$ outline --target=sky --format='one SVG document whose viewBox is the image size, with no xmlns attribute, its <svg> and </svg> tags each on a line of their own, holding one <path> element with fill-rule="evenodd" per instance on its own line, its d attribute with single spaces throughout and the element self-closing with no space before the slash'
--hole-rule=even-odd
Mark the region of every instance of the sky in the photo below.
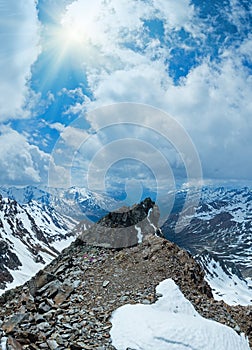
<svg viewBox="0 0 252 350">
<path fill-rule="evenodd" d="M 252 3 L 248 0 L 154 0 L 28 0 L 22 1 L 0 0 L 0 158 L 1 162 L 0 185 L 46 185 L 67 187 L 74 185 L 99 190 L 118 191 L 130 187 L 135 195 L 144 188 L 152 193 L 155 186 L 167 190 L 182 178 L 188 183 L 208 179 L 250 181 L 252 168 L 251 155 L 252 107 Z"/>
</svg>

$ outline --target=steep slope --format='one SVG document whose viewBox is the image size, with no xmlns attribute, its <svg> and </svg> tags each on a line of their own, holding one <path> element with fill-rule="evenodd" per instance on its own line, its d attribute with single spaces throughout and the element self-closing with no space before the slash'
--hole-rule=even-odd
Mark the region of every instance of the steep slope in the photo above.
<svg viewBox="0 0 252 350">
<path fill-rule="evenodd" d="M 178 192 L 175 203 L 174 210 L 162 228 L 163 233 L 168 239 L 189 250 L 193 255 L 198 254 L 206 250 L 210 251 L 227 263 L 231 262 L 235 263 L 242 273 L 244 277 L 252 277 L 252 191 L 248 188 L 237 189 L 221 187 L 217 188 L 213 187 L 205 187 L 202 191 L 199 205 L 194 216 L 189 217 L 186 225 L 181 231 L 176 233 L 174 229 L 182 208 L 186 195 L 190 189 Z"/>
<path fill-rule="evenodd" d="M 0 196 L 0 291 L 25 282 L 27 280 L 46 264 L 56 257 L 63 248 L 70 244 L 74 237 L 71 231 L 76 223 L 73 219 L 68 218 L 61 215 L 51 208 L 33 201 L 22 206 L 15 201 Z"/>
<path fill-rule="evenodd" d="M 215 255 L 207 251 L 205 251 L 195 257 L 197 261 L 201 265 L 205 272 L 205 279 L 211 287 L 215 300 L 224 300 L 227 304 L 232 305 L 252 305 L 252 288 L 246 279 L 244 279 L 240 272 L 237 268 L 235 264 L 231 263 L 226 264 L 226 263 Z"/>
</svg>

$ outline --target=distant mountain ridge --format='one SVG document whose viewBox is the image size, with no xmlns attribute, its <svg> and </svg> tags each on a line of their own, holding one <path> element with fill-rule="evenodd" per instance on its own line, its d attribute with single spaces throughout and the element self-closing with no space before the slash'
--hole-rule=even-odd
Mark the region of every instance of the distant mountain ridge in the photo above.
<svg viewBox="0 0 252 350">
<path fill-rule="evenodd" d="M 21 187 L 14 187 L 0 186 L 0 194 L 5 197 L 15 200 L 20 204 L 26 204 L 33 200 L 54 208 L 58 212 L 78 220 L 88 219 L 92 222 L 96 222 L 114 208 L 116 202 L 110 197 L 93 192 L 86 189 L 74 186 L 67 189 L 60 188 L 38 187 L 33 186 Z"/>
<path fill-rule="evenodd" d="M 206 250 L 213 253 L 227 263 L 231 262 L 235 263 L 242 273 L 244 277 L 252 277 L 252 190 L 247 187 L 237 189 L 221 187 L 206 187 L 202 189 L 201 198 L 195 214 L 187 219 L 187 224 L 180 232 L 176 233 L 174 229 L 182 208 L 187 193 L 190 189 L 178 192 L 176 198 L 174 209 L 168 219 L 161 228 L 166 238 L 174 242 L 180 246 L 190 251 L 193 255 L 198 254 Z"/>
<path fill-rule="evenodd" d="M 165 224 L 161 228 L 165 237 L 191 252 L 191 254 L 203 257 L 207 250 L 211 256 L 201 260 L 207 274 L 209 283 L 215 285 L 224 272 L 225 278 L 229 278 L 229 273 L 225 265 L 229 266 L 232 261 L 238 268 L 232 274 L 231 278 L 238 279 L 238 283 L 246 283 L 243 278 L 252 276 L 252 226 L 251 222 L 252 214 L 252 192 L 249 188 L 237 189 L 221 187 L 207 187 L 202 190 L 200 201 L 194 216 L 189 218 L 187 226 L 179 233 L 174 233 L 174 228 L 183 207 L 186 195 L 191 189 L 180 190 L 176 193 L 173 211 Z M 4 200 L 11 208 L 19 207 L 26 212 L 25 226 L 30 221 L 34 220 L 35 224 L 33 227 L 38 226 L 37 232 L 44 231 L 47 238 L 51 233 L 45 224 L 52 221 L 55 232 L 62 230 L 63 234 L 56 238 L 57 244 L 52 244 L 51 253 L 58 255 L 54 251 L 54 247 L 58 250 L 66 242 L 64 238 L 67 234 L 70 240 L 90 227 L 90 222 L 100 220 L 115 203 L 111 198 L 76 187 L 68 189 L 52 189 L 29 186 L 25 188 L 0 187 L 0 193 L 17 199 L 21 204 L 13 204 L 12 200 Z M 132 231 L 138 240 L 142 233 L 139 225 L 132 225 Z M 37 239 L 36 230 L 31 235 L 30 241 Z M 87 233 L 94 237 L 97 232 L 92 229 Z M 85 219 L 75 226 L 79 218 L 84 218 Z M 14 238 L 12 234 L 8 247 Z M 44 245 L 44 237 L 40 234 Z M 218 264 L 218 270 L 213 266 Z M 13 250 L 9 249 L 10 256 Z M 241 269 L 242 276 L 238 275 Z M 210 266 L 213 271 L 209 273 Z M 88 222 L 86 218 L 92 218 Z M 14 268 L 18 268 L 17 262 Z M 2 254 L 4 250 L 0 247 Z M 6 241 L 4 245 L 6 251 Z M 35 259 L 40 259 L 39 255 Z M 15 272 L 10 272 L 14 276 Z M 62 221 L 58 222 L 60 217 Z M 7 267 L 8 272 L 11 269 Z"/>
</svg>

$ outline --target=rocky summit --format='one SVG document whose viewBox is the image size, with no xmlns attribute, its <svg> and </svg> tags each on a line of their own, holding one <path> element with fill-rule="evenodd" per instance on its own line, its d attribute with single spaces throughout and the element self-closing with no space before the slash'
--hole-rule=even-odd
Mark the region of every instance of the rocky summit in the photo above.
<svg viewBox="0 0 252 350">
<path fill-rule="evenodd" d="M 112 312 L 120 306 L 130 303 L 152 304 L 158 299 L 155 288 L 161 280 L 172 278 L 186 297 L 201 315 L 232 327 L 237 333 L 244 332 L 248 337 L 252 346 L 252 307 L 229 306 L 223 302 L 214 301 L 210 287 L 204 279 L 204 273 L 200 266 L 191 255 L 174 244 L 163 238 L 156 235 L 156 230 L 152 230 L 148 235 L 144 230 L 140 240 L 135 240 L 126 247 L 104 247 L 95 239 L 93 244 L 79 238 L 67 248 L 45 268 L 24 285 L 8 291 L 0 297 L 0 341 L 3 349 L 13 350 L 26 349 L 36 350 L 41 349 L 68 349 L 72 350 L 85 349 L 91 349 L 104 350 L 115 349 L 111 343 L 110 333 L 111 325 L 110 320 Z M 132 219 L 129 226 L 140 227 L 129 215 L 125 216 L 121 211 L 109 214 L 98 224 L 99 230 L 104 226 L 104 234 L 109 232 L 105 228 L 113 228 Z M 150 211 L 155 206 L 148 201 L 151 205 L 143 210 L 151 228 Z"/>
<path fill-rule="evenodd" d="M 116 211 L 110 213 L 100 220 L 93 226 L 87 230 L 83 230 L 78 239 L 85 243 L 108 248 L 119 248 L 130 247 L 142 242 L 144 236 L 151 233 L 157 235 L 161 235 L 161 231 L 158 227 L 158 223 L 160 214 L 158 206 L 150 198 L 146 198 L 144 201 L 131 207 L 123 207 Z"/>
</svg>

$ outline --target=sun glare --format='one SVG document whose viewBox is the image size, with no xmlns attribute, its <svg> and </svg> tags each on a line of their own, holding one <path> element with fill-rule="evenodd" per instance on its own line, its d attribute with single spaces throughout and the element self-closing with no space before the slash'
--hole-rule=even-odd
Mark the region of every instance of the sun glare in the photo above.
<svg viewBox="0 0 252 350">
<path fill-rule="evenodd" d="M 78 53 L 80 54 L 88 49 L 88 44 L 90 39 L 92 35 L 91 30 L 89 27 L 89 23 L 84 23 L 84 22 L 69 16 L 65 16 L 57 26 L 51 29 L 51 36 L 52 40 L 51 43 L 57 50 L 61 56 L 71 53 Z"/>
<path fill-rule="evenodd" d="M 46 43 L 48 49 L 53 57 L 55 68 L 60 67 L 66 63 L 68 64 L 72 64 L 76 69 L 85 62 L 92 60 L 93 63 L 94 51 L 100 39 L 101 33 L 99 24 L 99 20 L 97 16 L 97 9 L 93 6 L 89 5 L 90 11 L 78 10 L 80 9 L 73 5 L 67 8 L 67 10 L 59 20 L 58 18 L 53 25 L 47 28 L 48 39 Z"/>
<path fill-rule="evenodd" d="M 86 28 L 85 27 L 73 22 L 74 23 L 61 23 L 61 27 L 58 30 L 57 38 L 59 41 L 59 45 L 60 43 L 63 47 L 67 47 L 72 49 L 76 49 L 81 48 L 82 45 L 86 45 L 84 44 L 87 43 L 88 39 L 88 32 Z"/>
<path fill-rule="evenodd" d="M 88 30 L 84 23 L 79 23 L 79 21 L 69 20 L 63 19 L 61 23 L 62 27 L 62 31 L 65 36 L 65 39 L 74 43 L 79 44 L 83 43 L 87 40 L 89 35 Z"/>
</svg>

